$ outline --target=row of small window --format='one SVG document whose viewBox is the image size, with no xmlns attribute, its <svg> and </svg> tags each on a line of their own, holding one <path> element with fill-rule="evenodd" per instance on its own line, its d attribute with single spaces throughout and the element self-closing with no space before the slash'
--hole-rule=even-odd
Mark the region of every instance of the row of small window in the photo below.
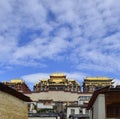
<svg viewBox="0 0 120 119">
<path fill-rule="evenodd" d="M 79 101 L 86 101 L 90 100 L 91 96 L 80 96 L 79 99 Z"/>
<path fill-rule="evenodd" d="M 75 109 L 71 109 L 71 114 L 74 115 L 75 113 Z M 79 114 L 83 114 L 83 110 L 81 109 L 79 109 Z M 85 113 L 88 114 L 90 112 L 86 109 L 85 108 Z"/>
</svg>

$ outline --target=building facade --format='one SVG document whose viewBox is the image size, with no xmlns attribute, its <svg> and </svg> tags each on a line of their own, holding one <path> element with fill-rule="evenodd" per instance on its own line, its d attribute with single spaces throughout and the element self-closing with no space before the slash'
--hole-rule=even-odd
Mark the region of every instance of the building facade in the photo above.
<svg viewBox="0 0 120 119">
<path fill-rule="evenodd" d="M 45 100 L 44 105 L 46 101 L 47 103 L 47 100 L 52 100 L 51 106 L 52 104 L 54 109 L 55 106 L 57 112 L 64 111 L 65 107 L 71 105 L 76 105 L 78 102 L 78 98 L 80 97 L 84 97 L 88 96 L 88 97 L 92 95 L 92 93 L 85 93 L 79 92 L 81 93 L 73 92 L 57 91 L 50 91 L 46 92 L 34 92 L 30 94 L 26 94 L 26 96 L 30 97 L 33 101 L 39 103 L 39 102 L 42 103 L 39 101 L 44 100 L 44 102 Z"/>
<path fill-rule="evenodd" d="M 69 118 L 69 117 L 74 115 L 77 114 L 81 114 L 81 107 L 80 107 L 77 105 L 69 105 L 71 106 L 67 106 L 67 118 Z"/>
<path fill-rule="evenodd" d="M 105 87 L 101 89 L 95 91 L 92 96 L 88 104 L 88 108 L 90 111 L 90 119 L 120 119 L 120 88 L 111 88 L 108 86 L 109 87 Z"/>
<path fill-rule="evenodd" d="M 77 105 L 71 105 L 67 106 L 67 117 L 70 117 L 74 119 L 74 118 L 77 119 L 89 119 L 89 110 L 87 110 L 87 106 L 90 99 L 92 95 L 93 94 L 89 95 L 82 95 L 78 97 L 78 101 Z"/>
<path fill-rule="evenodd" d="M 4 81 L 3 84 L 4 84 L 14 89 L 19 92 L 27 94 L 27 93 L 31 93 L 31 91 L 27 85 L 23 80 L 19 79 L 14 79 L 9 82 Z"/>
<path fill-rule="evenodd" d="M 98 89 L 99 89 L 106 86 L 112 86 L 113 82 L 112 81 L 113 79 L 106 77 L 88 77 L 84 79 L 83 86 L 83 92 L 91 92 L 91 93 Z"/>
<path fill-rule="evenodd" d="M 61 73 L 54 73 L 50 75 L 50 78 L 45 80 L 44 78 L 44 80 L 40 80 L 40 82 L 38 82 L 38 83 L 34 85 L 34 92 L 38 92 L 51 91 L 59 91 L 74 92 L 80 92 L 80 85 L 77 81 L 73 80 L 74 79 L 69 80 L 65 77 L 67 76 Z"/>
<path fill-rule="evenodd" d="M 0 84 L 0 119 L 28 119 L 28 107 L 26 102 L 31 102 L 30 98 L 26 96 L 21 93 L 20 93 L 13 89 L 1 83 Z"/>
</svg>

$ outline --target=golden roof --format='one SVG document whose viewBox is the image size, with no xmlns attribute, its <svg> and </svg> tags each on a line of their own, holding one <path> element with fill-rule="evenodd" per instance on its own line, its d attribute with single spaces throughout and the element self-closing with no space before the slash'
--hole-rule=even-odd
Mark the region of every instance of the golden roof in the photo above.
<svg viewBox="0 0 120 119">
<path fill-rule="evenodd" d="M 75 79 L 68 79 L 71 81 L 75 81 Z"/>
<path fill-rule="evenodd" d="M 24 81 L 20 79 L 14 79 L 9 82 L 11 83 L 23 83 Z"/>
<path fill-rule="evenodd" d="M 86 77 L 85 80 L 110 80 L 110 78 L 106 77 Z"/>
<path fill-rule="evenodd" d="M 48 79 L 42 79 L 39 81 L 48 81 Z"/>
<path fill-rule="evenodd" d="M 49 76 L 65 76 L 65 74 L 63 73 L 54 73 Z"/>
<path fill-rule="evenodd" d="M 76 81 L 73 79 L 69 79 L 69 81 Z"/>
</svg>

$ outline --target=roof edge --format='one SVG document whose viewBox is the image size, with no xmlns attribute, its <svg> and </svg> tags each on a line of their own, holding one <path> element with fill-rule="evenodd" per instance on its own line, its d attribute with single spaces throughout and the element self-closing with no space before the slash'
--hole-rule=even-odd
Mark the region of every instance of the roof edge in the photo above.
<svg viewBox="0 0 120 119">
<path fill-rule="evenodd" d="M 0 83 L 0 91 L 2 91 L 9 94 L 13 96 L 26 102 L 31 102 L 32 100 L 27 96 L 26 96 L 23 94 L 19 92 L 14 89 L 9 87 L 10 86 L 5 85 L 2 83 Z"/>
</svg>

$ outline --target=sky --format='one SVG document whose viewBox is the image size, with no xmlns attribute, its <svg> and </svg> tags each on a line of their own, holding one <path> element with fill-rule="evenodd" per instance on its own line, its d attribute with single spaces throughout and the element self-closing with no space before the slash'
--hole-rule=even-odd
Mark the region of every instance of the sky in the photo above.
<svg viewBox="0 0 120 119">
<path fill-rule="evenodd" d="M 29 86 L 32 90 L 33 85 L 41 79 L 44 78 L 48 78 L 51 73 L 57 72 L 61 72 L 66 74 L 68 78 L 73 78 L 78 81 L 82 84 L 84 78 L 90 76 L 97 76 L 113 78 L 116 84 L 120 84 L 120 7 L 120 0 L 0 0 L 0 82 L 5 81 L 9 81 L 12 79 L 19 78 L 24 80 Z"/>
</svg>

